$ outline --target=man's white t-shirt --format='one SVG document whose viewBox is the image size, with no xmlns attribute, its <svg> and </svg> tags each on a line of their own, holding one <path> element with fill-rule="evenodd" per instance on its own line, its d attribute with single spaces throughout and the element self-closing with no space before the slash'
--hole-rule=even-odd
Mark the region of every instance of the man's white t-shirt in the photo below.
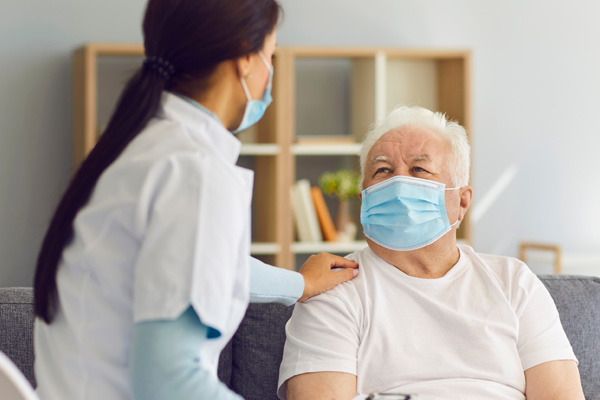
<svg viewBox="0 0 600 400">
<path fill-rule="evenodd" d="M 278 395 L 282 399 L 286 398 L 286 380 L 298 374 L 323 371 L 336 371 L 357 375 L 357 393 L 386 392 L 416 393 L 428 399 L 493 400 L 524 399 L 525 383 L 524 371 L 543 362 L 576 358 L 562 327 L 556 307 L 549 293 L 539 279 L 520 260 L 499 256 L 478 254 L 469 246 L 459 244 L 460 258 L 456 265 L 443 277 L 436 279 L 422 279 L 409 276 L 380 258 L 369 247 L 348 256 L 360 264 L 360 273 L 358 277 L 304 303 L 298 303 L 286 327 L 287 339 L 280 371 Z"/>
</svg>

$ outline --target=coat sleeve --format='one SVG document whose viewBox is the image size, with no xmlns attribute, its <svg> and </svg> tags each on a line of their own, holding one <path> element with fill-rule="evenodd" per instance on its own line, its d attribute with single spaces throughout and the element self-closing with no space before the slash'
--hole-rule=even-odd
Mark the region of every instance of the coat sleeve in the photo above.
<svg viewBox="0 0 600 400">
<path fill-rule="evenodd" d="M 130 357 L 130 379 L 133 399 L 155 400 L 162 399 L 180 400 L 199 399 L 244 400 L 220 381 L 204 367 L 204 361 L 199 356 L 200 350 L 211 339 L 207 338 L 208 328 L 203 325 L 191 305 L 181 316 L 174 320 L 168 320 L 141 322 L 135 324 Z"/>
<path fill-rule="evenodd" d="M 295 304 L 302 295 L 304 291 L 304 279 L 300 273 L 282 268 L 273 267 L 254 258 L 250 257 L 249 261 L 250 265 L 250 302 L 259 303 L 275 302 L 289 306 Z"/>
<path fill-rule="evenodd" d="M 249 272 L 248 259 L 250 240 L 249 229 L 250 223 L 251 179 L 243 180 L 243 172 L 212 157 L 188 153 L 174 155 L 158 164 L 148 176 L 138 207 L 139 232 L 142 239 L 135 267 L 134 308 L 134 322 L 168 319 L 173 319 L 183 313 L 190 303 L 205 325 L 223 333 L 231 329 L 232 321 L 242 317 L 248 301 Z"/>
</svg>

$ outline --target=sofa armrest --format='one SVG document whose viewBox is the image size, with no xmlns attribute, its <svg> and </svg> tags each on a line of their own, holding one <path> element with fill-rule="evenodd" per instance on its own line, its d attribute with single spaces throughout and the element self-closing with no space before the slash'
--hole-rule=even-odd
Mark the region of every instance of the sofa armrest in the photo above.
<svg viewBox="0 0 600 400">
<path fill-rule="evenodd" d="M 222 354 L 219 367 L 219 376 L 230 376 L 229 382 L 221 378 L 230 388 L 247 400 L 279 400 L 276 393 L 280 366 L 285 342 L 285 325 L 292 313 L 294 307 L 273 303 L 253 303 L 249 305 L 245 316 L 238 330 L 229 344 L 232 359 L 230 372 L 225 371 L 228 356 Z M 221 367 L 221 361 L 226 365 Z"/>
<path fill-rule="evenodd" d="M 0 288 L 0 350 L 5 353 L 22 372 L 34 388 L 36 384 L 34 373 L 33 327 L 34 322 L 33 305 L 33 292 L 31 287 L 25 288 Z"/>
<path fill-rule="evenodd" d="M 557 307 L 563 327 L 568 337 L 579 362 L 579 369 L 586 399 L 600 399 L 600 278 L 596 277 L 561 275 L 541 275 L 540 279 L 548 289 Z"/>
</svg>

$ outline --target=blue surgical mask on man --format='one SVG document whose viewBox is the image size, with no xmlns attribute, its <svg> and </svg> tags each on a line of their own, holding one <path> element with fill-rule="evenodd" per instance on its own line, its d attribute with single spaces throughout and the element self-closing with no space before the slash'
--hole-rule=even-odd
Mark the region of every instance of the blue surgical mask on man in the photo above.
<svg viewBox="0 0 600 400">
<path fill-rule="evenodd" d="M 406 251 L 419 249 L 435 242 L 449 231 L 458 221 L 450 225 L 445 205 L 445 190 L 458 190 L 459 188 L 445 188 L 444 183 L 404 176 L 395 176 L 370 187 L 362 191 L 361 220 L 365 236 L 374 242 L 386 248 L 397 251 Z"/>
<path fill-rule="evenodd" d="M 258 122 L 263 116 L 266 110 L 272 101 L 271 91 L 272 87 L 273 71 L 274 73 L 273 67 L 269 65 L 262 51 L 260 50 L 259 55 L 262 61 L 269 72 L 268 82 L 262 97 L 260 100 L 256 100 L 252 99 L 251 95 L 246 83 L 245 78 L 241 77 L 241 83 L 247 98 L 244 115 L 238 128 L 233 131 L 234 135 L 250 127 Z"/>
</svg>

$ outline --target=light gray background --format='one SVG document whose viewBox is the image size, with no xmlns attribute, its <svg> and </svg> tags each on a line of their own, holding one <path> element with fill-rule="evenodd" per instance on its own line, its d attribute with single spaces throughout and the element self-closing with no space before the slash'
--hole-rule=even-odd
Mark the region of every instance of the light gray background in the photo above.
<svg viewBox="0 0 600 400">
<path fill-rule="evenodd" d="M 539 240 L 563 245 L 566 272 L 600 274 L 600 191 L 597 174 L 599 139 L 598 117 L 600 106 L 600 1 L 576 0 L 569 2 L 546 0 L 281 0 L 286 14 L 278 36 L 279 45 L 373 46 L 471 49 L 473 53 L 473 186 L 476 192 L 473 213 L 474 246 L 476 250 L 515 256 L 520 240 Z M 89 0 L 0 0 L 0 247 L 0 286 L 31 285 L 37 251 L 52 211 L 71 174 L 71 51 L 85 42 L 140 42 L 144 0 Z"/>
</svg>

